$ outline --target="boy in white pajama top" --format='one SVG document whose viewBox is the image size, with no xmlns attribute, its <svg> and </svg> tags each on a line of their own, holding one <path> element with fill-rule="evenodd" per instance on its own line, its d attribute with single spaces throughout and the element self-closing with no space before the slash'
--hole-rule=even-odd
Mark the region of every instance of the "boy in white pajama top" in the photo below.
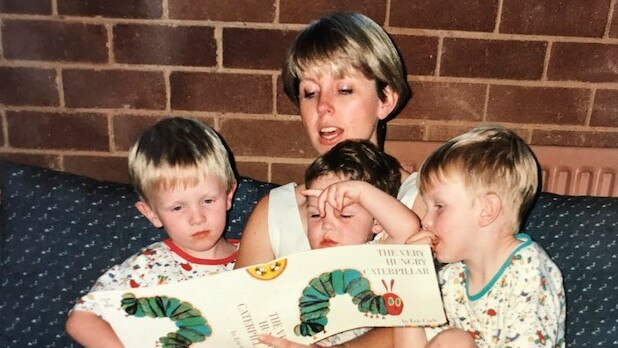
<svg viewBox="0 0 618 348">
<path fill-rule="evenodd" d="M 484 125 L 456 137 L 434 151 L 421 168 L 419 178 L 419 191 L 428 209 L 421 221 L 422 230 L 433 234 L 432 246 L 438 261 L 446 264 L 438 273 L 448 325 L 444 327 L 421 329 L 415 328 L 395 329 L 396 347 L 565 347 L 565 296 L 560 271 L 541 247 L 524 234 L 517 234 L 523 216 L 532 205 L 538 185 L 538 166 L 532 151 L 515 133 L 503 127 Z"/>
</svg>

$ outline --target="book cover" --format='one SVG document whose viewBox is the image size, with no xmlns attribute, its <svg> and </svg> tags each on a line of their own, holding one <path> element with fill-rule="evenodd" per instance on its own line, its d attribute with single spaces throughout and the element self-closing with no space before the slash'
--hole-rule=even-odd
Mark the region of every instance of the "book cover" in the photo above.
<svg viewBox="0 0 618 348">
<path fill-rule="evenodd" d="M 126 347 L 263 347 L 257 340 L 258 334 L 269 334 L 305 344 L 310 344 L 337 333 L 360 327 L 433 326 L 446 323 L 433 260 L 429 245 L 385 245 L 346 246 L 307 251 L 269 262 L 207 277 L 158 286 L 92 293 L 88 300 L 97 301 L 102 306 L 104 319 L 109 322 Z"/>
</svg>

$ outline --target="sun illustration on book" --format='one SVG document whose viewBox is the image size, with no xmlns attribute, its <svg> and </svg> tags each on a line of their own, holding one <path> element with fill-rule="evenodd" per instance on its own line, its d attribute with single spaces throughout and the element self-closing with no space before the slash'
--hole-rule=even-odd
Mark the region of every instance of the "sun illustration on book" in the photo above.
<svg viewBox="0 0 618 348">
<path fill-rule="evenodd" d="M 247 268 L 247 272 L 252 276 L 257 279 L 262 280 L 270 280 L 274 279 L 284 272 L 287 264 L 287 259 L 278 259 L 274 261 L 258 265 L 255 265 Z"/>
</svg>

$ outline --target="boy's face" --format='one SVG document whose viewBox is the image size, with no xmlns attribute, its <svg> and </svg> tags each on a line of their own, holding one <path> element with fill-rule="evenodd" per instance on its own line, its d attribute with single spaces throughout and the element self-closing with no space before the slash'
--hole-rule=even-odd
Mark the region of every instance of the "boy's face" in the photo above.
<svg viewBox="0 0 618 348">
<path fill-rule="evenodd" d="M 315 68 L 303 73 L 299 86 L 299 103 L 300 113 L 305 130 L 313 147 L 321 154 L 326 152 L 339 142 L 349 139 L 357 139 L 370 140 L 377 144 L 377 122 L 390 114 L 396 104 L 396 94 L 388 87 L 386 93 L 387 97 L 383 103 L 379 98 L 376 89 L 376 82 L 365 77 L 361 72 L 354 70 L 345 77 L 340 77 L 333 74 L 329 68 Z"/>
<path fill-rule="evenodd" d="M 311 248 L 316 249 L 335 246 L 346 245 L 355 245 L 362 244 L 370 240 L 373 235 L 374 219 L 363 207 L 358 204 L 349 205 L 340 212 L 334 210 L 328 203 L 325 208 L 325 216 L 320 218 L 316 197 L 308 197 L 307 204 L 308 237 Z M 334 183 L 342 181 L 339 177 L 330 174 L 316 179 L 309 188 L 312 189 L 323 189 Z"/>
<path fill-rule="evenodd" d="M 140 200 L 136 205 L 138 209 L 156 227 L 163 227 L 169 236 L 179 248 L 195 258 L 216 258 L 216 246 L 223 242 L 222 235 L 226 225 L 227 210 L 231 208 L 232 197 L 235 190 L 234 186 L 228 193 L 220 177 L 209 175 L 204 179 L 200 179 L 197 185 L 193 187 L 184 187 L 180 186 L 173 189 L 166 190 L 162 189 L 156 190 L 150 195 L 148 204 Z"/>
<path fill-rule="evenodd" d="M 474 199 L 459 178 L 455 176 L 448 178 L 443 177 L 435 181 L 435 185 L 421 196 L 427 207 L 426 215 L 421 220 L 422 227 L 435 235 L 434 248 L 436 257 L 440 262 L 449 263 L 468 259 L 474 253 L 477 239 L 479 206 L 478 200 Z"/>
</svg>

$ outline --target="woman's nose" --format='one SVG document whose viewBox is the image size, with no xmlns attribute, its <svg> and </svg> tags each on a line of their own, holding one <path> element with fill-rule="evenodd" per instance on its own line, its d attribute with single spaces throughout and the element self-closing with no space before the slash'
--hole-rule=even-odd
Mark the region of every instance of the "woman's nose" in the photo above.
<svg viewBox="0 0 618 348">
<path fill-rule="evenodd" d="M 332 97 L 329 93 L 325 92 L 321 92 L 319 96 L 318 103 L 318 112 L 321 114 L 332 114 L 334 111 L 334 109 L 332 101 Z"/>
</svg>

